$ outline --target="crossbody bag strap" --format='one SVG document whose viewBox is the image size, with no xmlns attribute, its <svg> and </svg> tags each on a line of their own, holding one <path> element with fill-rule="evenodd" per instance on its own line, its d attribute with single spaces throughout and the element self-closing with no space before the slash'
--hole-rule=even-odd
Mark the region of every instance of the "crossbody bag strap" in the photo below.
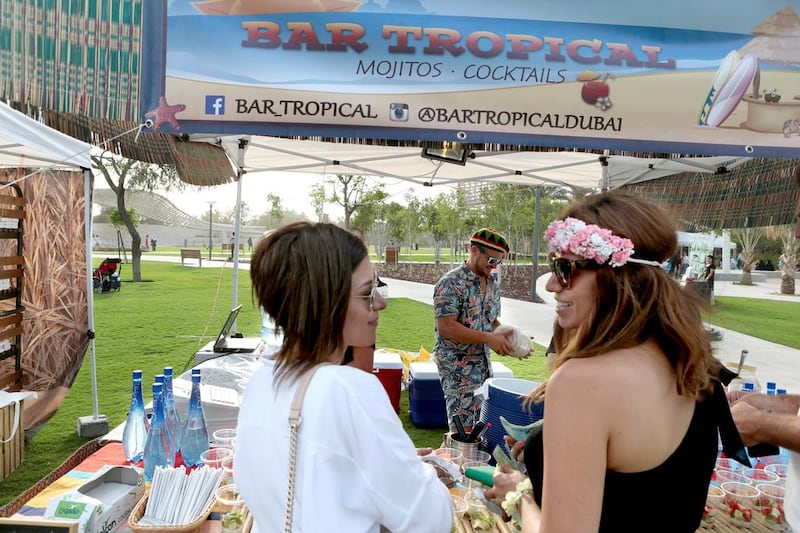
<svg viewBox="0 0 800 533">
<path fill-rule="evenodd" d="M 301 377 L 290 407 L 288 420 L 289 424 L 289 436 L 290 440 L 289 447 L 288 477 L 287 500 L 285 510 L 285 520 L 284 533 L 291 533 L 292 529 L 292 524 L 294 493 L 294 486 L 296 470 L 298 430 L 302 422 L 301 411 L 305 393 L 315 372 L 322 366 L 330 363 L 324 363 L 315 366 L 310 369 Z"/>
</svg>

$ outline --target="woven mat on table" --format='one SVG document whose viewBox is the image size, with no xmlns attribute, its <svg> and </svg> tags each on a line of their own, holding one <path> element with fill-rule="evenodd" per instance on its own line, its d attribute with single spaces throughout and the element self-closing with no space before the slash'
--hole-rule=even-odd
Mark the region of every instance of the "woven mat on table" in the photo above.
<svg viewBox="0 0 800 533">
<path fill-rule="evenodd" d="M 83 445 L 60 465 L 43 478 L 33 486 L 21 494 L 16 498 L 0 508 L 0 516 L 5 517 L 9 517 L 19 511 L 33 498 L 82 463 L 86 461 L 105 446 L 109 442 L 99 438 L 88 442 Z M 92 472 L 100 467 L 93 467 Z M 42 512 L 37 514 L 43 514 L 43 509 Z"/>
<path fill-rule="evenodd" d="M 714 520 L 713 528 L 699 528 L 696 533 L 742 533 L 748 531 L 752 533 L 774 533 L 774 530 L 768 528 L 762 514 L 757 511 L 753 513 L 753 518 L 749 529 L 739 527 L 735 525 L 728 515 L 721 511 L 718 511 Z"/>
<path fill-rule="evenodd" d="M 733 524 L 729 517 L 720 511 L 715 517 L 714 527 L 709 529 L 699 528 L 696 533 L 741 533 L 745 532 L 758 533 L 774 533 L 774 530 L 769 529 L 760 513 L 754 513 L 754 517 L 749 529 L 741 528 Z M 515 533 L 516 530 L 512 528 L 510 524 L 503 522 L 501 517 L 494 515 L 495 519 L 495 526 L 487 533 Z M 473 529 L 469 520 L 466 515 L 460 522 L 456 523 L 455 531 L 458 533 L 482 533 Z M 646 527 L 638 531 L 650 531 L 651 529 Z"/>
<path fill-rule="evenodd" d="M 104 465 L 120 465 L 125 464 L 120 443 L 96 439 L 84 445 L 80 448 L 63 463 L 35 485 L 22 494 L 2 509 L 3 512 L 28 516 L 43 516 L 50 498 L 67 492 L 81 485 Z"/>
</svg>

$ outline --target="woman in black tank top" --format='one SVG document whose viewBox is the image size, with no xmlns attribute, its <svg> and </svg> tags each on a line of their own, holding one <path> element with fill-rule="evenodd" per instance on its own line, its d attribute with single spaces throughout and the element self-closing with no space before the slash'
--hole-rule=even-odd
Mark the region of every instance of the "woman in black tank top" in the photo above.
<svg viewBox="0 0 800 533">
<path fill-rule="evenodd" d="M 641 199 L 615 192 L 592 195 L 567 209 L 562 219 L 552 223 L 546 231 L 552 272 L 546 287 L 555 295 L 557 320 L 554 333 L 556 357 L 552 363 L 550 379 L 531 393 L 529 402 L 548 401 L 543 425 L 525 441 L 524 458 L 534 491 L 522 495 L 519 508 L 523 532 L 600 531 L 616 532 L 643 528 L 649 531 L 692 532 L 699 526 L 718 447 L 718 426 L 731 417 L 718 377 L 720 365 L 711 352 L 710 340 L 699 313 L 704 303 L 695 293 L 685 292 L 660 266 L 678 250 L 675 228 L 668 214 Z M 486 495 L 499 504 L 523 477 L 498 468 L 494 486 Z"/>
</svg>

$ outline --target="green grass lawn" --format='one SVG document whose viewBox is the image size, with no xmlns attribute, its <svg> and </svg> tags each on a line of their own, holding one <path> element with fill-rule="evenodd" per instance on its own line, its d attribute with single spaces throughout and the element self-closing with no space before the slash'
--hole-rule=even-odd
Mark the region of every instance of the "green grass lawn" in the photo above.
<svg viewBox="0 0 800 533">
<path fill-rule="evenodd" d="M 748 335 L 791 347 L 800 350 L 800 335 L 797 331 L 800 327 L 800 301 L 783 301 L 730 297 L 715 297 L 714 311 L 706 317 L 707 322 Z"/>
<path fill-rule="evenodd" d="M 147 380 L 167 366 L 173 366 L 177 373 L 192 363 L 194 352 L 215 337 L 230 309 L 232 289 L 232 269 L 200 268 L 148 261 L 142 264 L 143 283 L 130 283 L 131 265 L 122 266 L 123 288 L 118 292 L 95 294 L 96 352 L 100 413 L 107 416 L 112 428 L 124 421 L 130 400 L 130 374 L 133 369 L 142 369 Z M 26 456 L 21 466 L 0 484 L 0 505 L 6 503 L 34 484 L 62 462 L 87 440 L 76 436 L 76 422 L 79 417 L 93 415 L 89 358 L 88 354 L 64 403 L 54 416 L 26 445 Z M 796 325 L 800 303 L 766 301 L 721 297 L 716 299 L 716 312 L 708 320 L 722 326 L 800 349 L 800 340 L 796 334 Z M 431 306 L 410 300 L 393 298 L 381 314 L 377 346 L 417 352 L 421 346 L 431 352 L 433 345 L 433 319 Z M 236 328 L 247 336 L 258 336 L 261 323 L 260 315 L 251 298 L 249 276 L 239 274 L 239 300 L 244 306 Z M 500 359 L 518 378 L 540 380 L 545 376 L 545 365 L 541 346 L 536 346 L 537 354 L 527 360 Z M 443 429 L 419 429 L 412 426 L 408 414 L 408 399 L 405 391 L 401 396 L 401 419 L 411 438 L 419 446 L 439 446 Z"/>
</svg>

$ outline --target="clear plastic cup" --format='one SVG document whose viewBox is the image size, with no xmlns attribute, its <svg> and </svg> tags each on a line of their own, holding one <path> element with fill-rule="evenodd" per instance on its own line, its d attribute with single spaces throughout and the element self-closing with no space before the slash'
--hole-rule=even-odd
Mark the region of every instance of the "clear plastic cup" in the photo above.
<svg viewBox="0 0 800 533">
<path fill-rule="evenodd" d="M 463 457 L 462 453 L 458 450 L 454 448 L 448 448 L 439 448 L 435 449 L 432 453 L 436 456 L 451 462 L 455 464 L 459 464 L 463 461 Z"/>
<path fill-rule="evenodd" d="M 737 472 L 742 470 L 746 467 L 734 459 L 726 457 L 718 457 L 716 461 L 715 469 L 721 469 L 735 471 Z"/>
<path fill-rule="evenodd" d="M 760 468 L 750 468 L 742 470 L 742 474 L 752 486 L 753 485 L 767 483 L 774 483 L 779 480 L 779 476 L 776 474 Z"/>
<path fill-rule="evenodd" d="M 219 447 L 224 447 L 233 448 L 237 431 L 235 428 L 222 428 L 224 429 L 219 429 L 213 432 L 212 436 L 212 440 L 215 445 Z"/>
<path fill-rule="evenodd" d="M 725 494 L 723 490 L 718 486 L 713 485 L 709 485 L 707 497 L 707 502 L 713 506 L 721 510 L 727 510 L 727 506 L 725 500 Z"/>
<path fill-rule="evenodd" d="M 736 482 L 747 483 L 747 480 L 742 473 L 734 471 L 723 469 L 718 469 L 713 473 L 712 478 L 712 482 L 719 486 L 720 485 L 725 482 Z"/>
<path fill-rule="evenodd" d="M 725 509 L 724 502 L 724 491 L 719 487 L 713 484 L 709 486 L 708 493 L 700 525 L 704 529 L 713 529 L 716 516 L 723 509 Z"/>
<path fill-rule="evenodd" d="M 222 483 L 225 484 L 229 484 L 234 483 L 233 470 L 234 472 L 234 455 L 224 458 L 221 466 L 225 473 Z"/>
<path fill-rule="evenodd" d="M 775 474 L 782 479 L 786 479 L 788 471 L 788 465 L 780 463 L 774 463 L 766 466 L 764 468 L 765 471 Z"/>
<path fill-rule="evenodd" d="M 464 498 L 459 496 L 451 495 L 452 507 L 453 508 L 454 522 L 458 522 L 462 520 L 465 514 L 469 507 L 468 501 Z"/>
<path fill-rule="evenodd" d="M 233 452 L 230 448 L 211 448 L 201 453 L 200 459 L 204 465 L 210 468 L 222 468 L 223 460 L 233 456 Z"/>
<path fill-rule="evenodd" d="M 725 494 L 725 499 L 727 506 L 727 513 L 730 519 L 735 525 L 745 528 L 750 528 L 760 493 L 757 488 L 747 483 L 727 481 L 720 485 Z"/>
<path fill-rule="evenodd" d="M 241 508 L 245 504 L 238 489 L 234 483 L 220 486 L 216 491 L 215 496 L 218 503 L 221 507 L 220 511 L 227 512 Z"/>
<path fill-rule="evenodd" d="M 787 527 L 784 512 L 784 500 L 785 492 L 784 488 L 774 484 L 768 483 L 766 484 L 759 484 L 755 486 L 760 492 L 758 504 L 758 508 L 764 518 L 765 524 L 769 529 L 776 531 L 787 531 Z"/>
<path fill-rule="evenodd" d="M 484 465 L 488 465 L 492 455 L 485 451 L 481 450 L 471 450 L 467 451 L 462 451 L 464 463 L 468 462 L 483 463 Z"/>
</svg>

